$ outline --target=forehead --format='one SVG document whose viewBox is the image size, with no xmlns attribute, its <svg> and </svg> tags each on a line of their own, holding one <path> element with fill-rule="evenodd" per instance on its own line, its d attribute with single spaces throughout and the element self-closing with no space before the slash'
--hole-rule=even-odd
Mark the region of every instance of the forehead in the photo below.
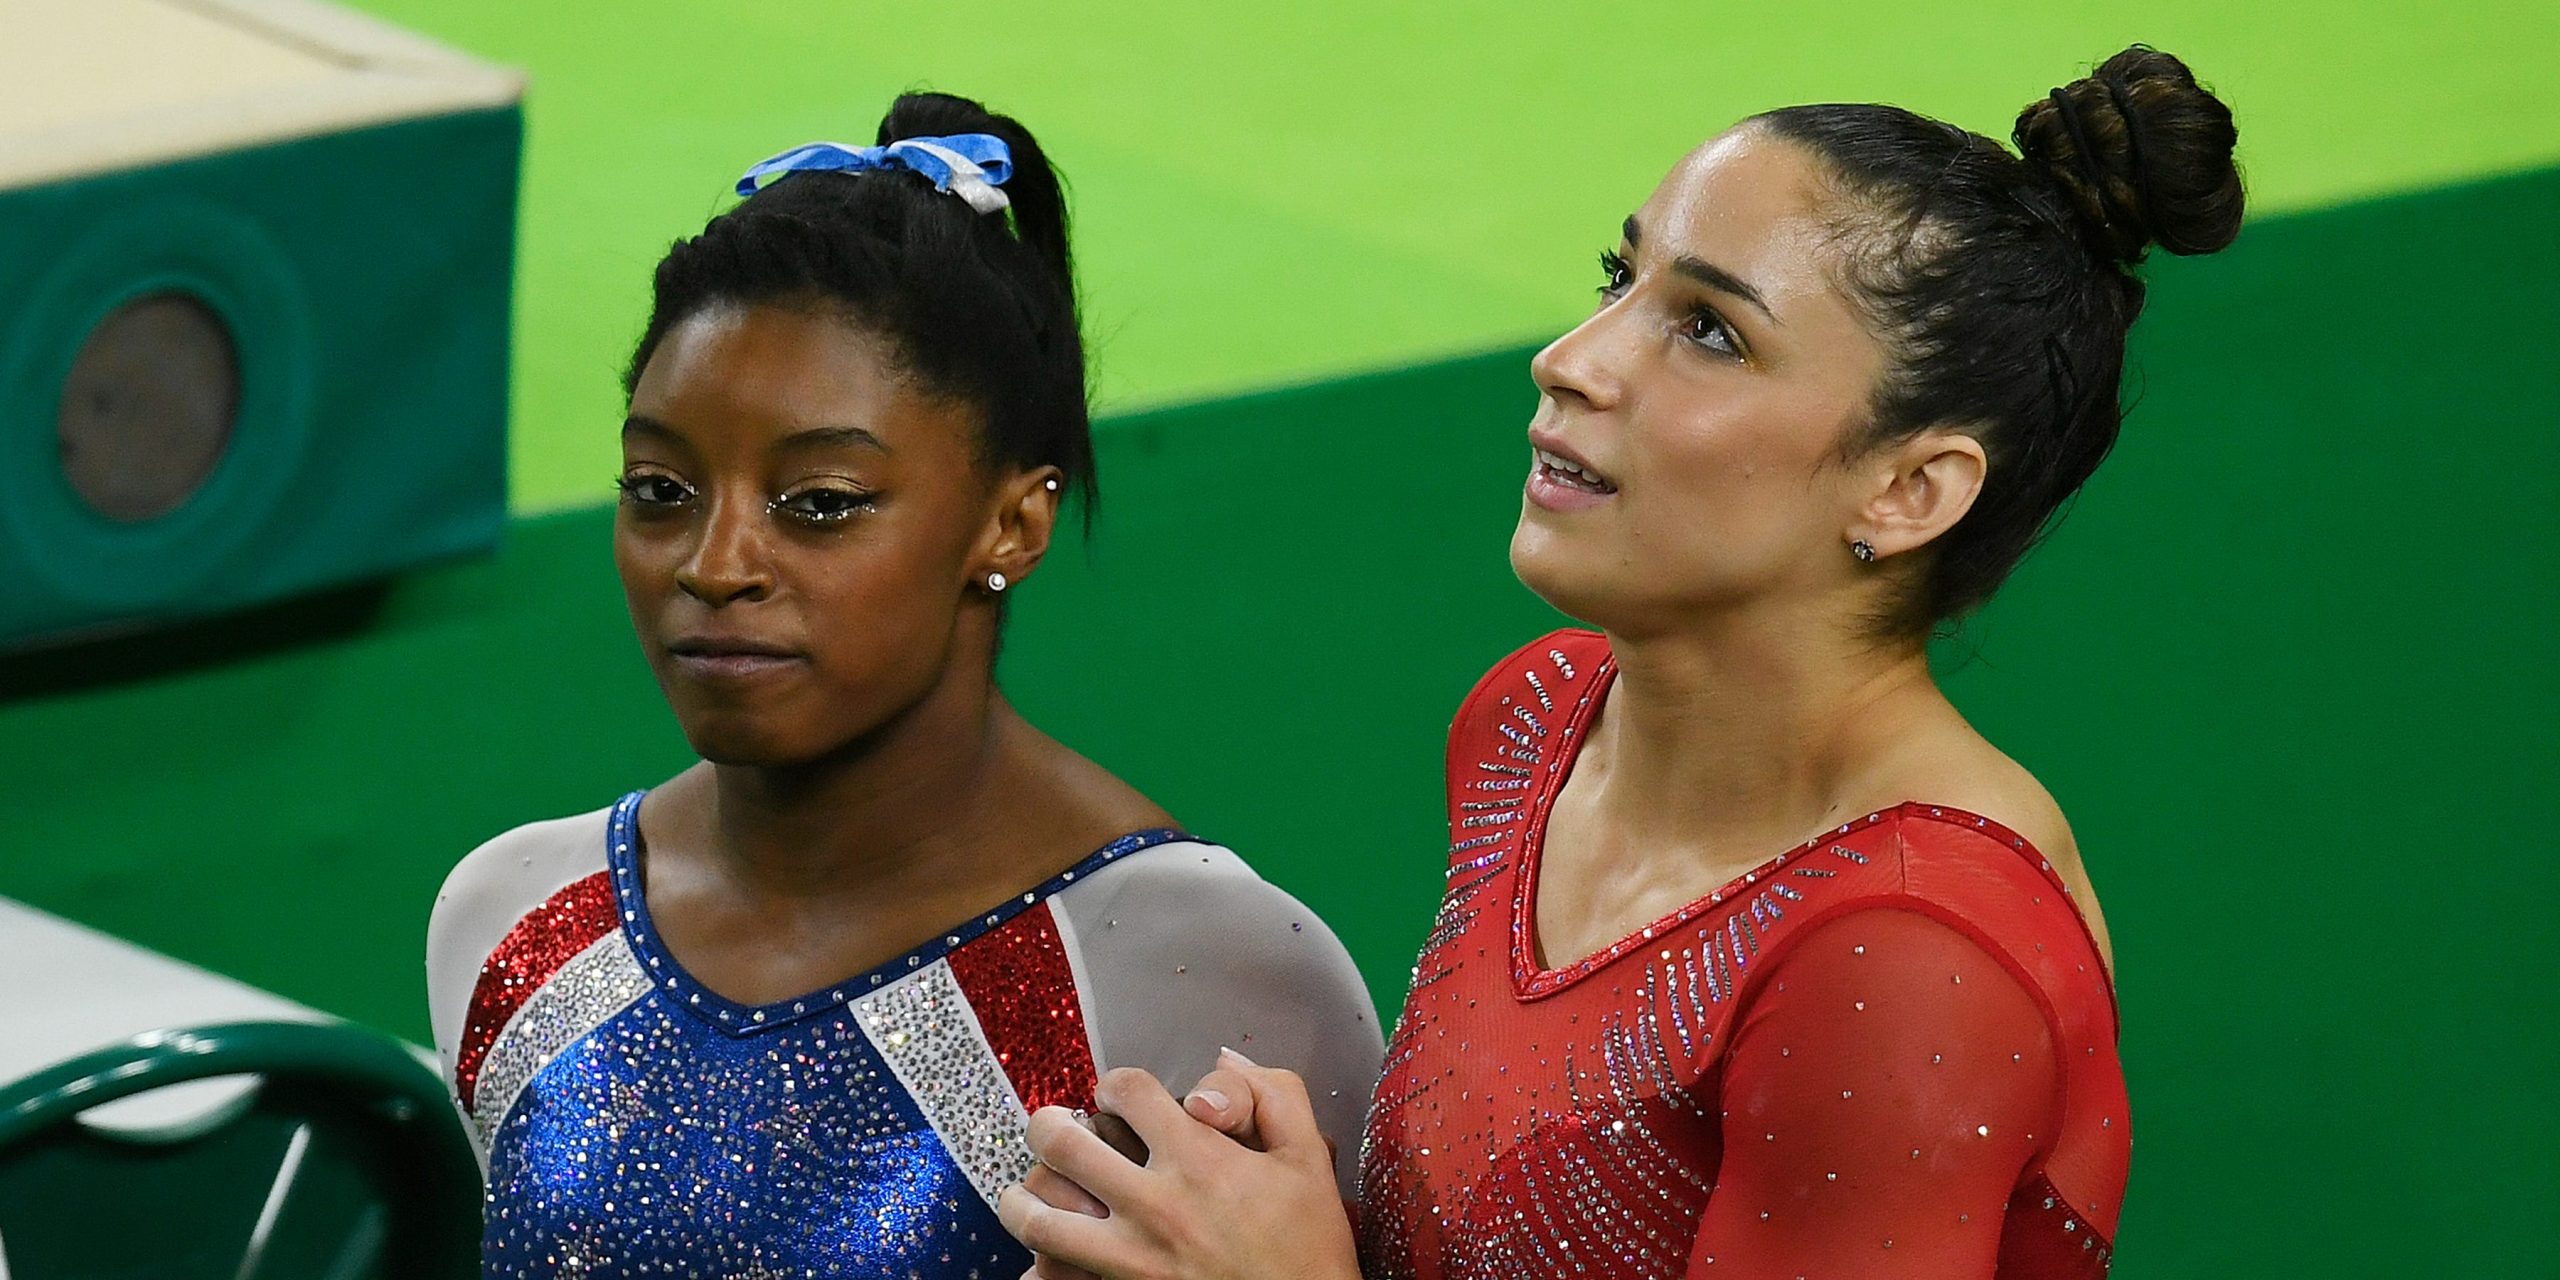
<svg viewBox="0 0 2560 1280">
<path fill-rule="evenodd" d="M 1789 300 L 1801 305 L 1834 294 L 1825 262 L 1835 250 L 1827 183 L 1818 162 L 1800 147 L 1746 124 L 1714 137 L 1680 160 L 1636 213 L 1645 253 L 1700 257 L 1756 285 L 1783 319 Z"/>
<path fill-rule="evenodd" d="M 659 341 L 633 390 L 632 410 L 684 428 L 763 429 L 781 433 L 817 427 L 862 426 L 888 440 L 892 434 L 945 434 L 968 421 L 960 407 L 922 393 L 899 364 L 889 343 L 848 318 L 817 307 L 753 305 L 708 307 L 678 323 Z"/>
</svg>

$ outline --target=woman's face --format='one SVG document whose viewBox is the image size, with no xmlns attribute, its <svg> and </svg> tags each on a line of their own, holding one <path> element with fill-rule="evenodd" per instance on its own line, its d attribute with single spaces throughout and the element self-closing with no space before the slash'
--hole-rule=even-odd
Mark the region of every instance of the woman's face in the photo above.
<svg viewBox="0 0 2560 1280">
<path fill-rule="evenodd" d="M 1822 172 L 1808 152 L 1746 126 L 1711 141 L 1683 160 L 1626 223 L 1594 315 L 1539 353 L 1531 366 L 1543 398 L 1531 426 L 1532 466 L 1511 551 L 1515 570 L 1528 586 L 1564 612 L 1621 634 L 1678 628 L 1699 620 L 1854 587 L 1858 568 L 1849 546 L 1875 477 L 1840 464 L 1843 441 L 1860 424 L 1887 357 L 1835 277 L 1838 242 Z"/>
<path fill-rule="evenodd" d="M 1029 505 L 1055 511 L 1039 476 L 993 478 L 979 462 L 975 411 L 919 393 L 875 336 L 818 309 L 715 307 L 680 322 L 663 337 L 636 383 L 626 423 L 614 552 L 637 636 L 692 749 L 712 762 L 771 765 L 805 762 L 866 736 L 922 700 L 948 676 L 984 681 L 995 621 L 982 583 L 991 569 L 1019 579 L 1029 568 L 1003 505 L 1037 490 Z M 1046 548 L 1047 524 L 1041 521 L 1028 562 Z"/>
</svg>

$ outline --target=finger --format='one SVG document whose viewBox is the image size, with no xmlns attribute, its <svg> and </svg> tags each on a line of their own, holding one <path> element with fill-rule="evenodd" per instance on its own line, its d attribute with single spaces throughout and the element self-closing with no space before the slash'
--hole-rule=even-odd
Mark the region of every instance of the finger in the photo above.
<svg viewBox="0 0 2560 1280">
<path fill-rule="evenodd" d="M 1184 1100 L 1184 1109 L 1195 1118 L 1254 1149 L 1260 1146 L 1250 1081 L 1241 1070 L 1223 1067 L 1205 1075 Z"/>
<path fill-rule="evenodd" d="M 1034 1265 L 1024 1273 L 1022 1280 L 1102 1280 L 1098 1274 L 1087 1269 L 1046 1255 L 1035 1255 Z"/>
<path fill-rule="evenodd" d="M 1032 1113 L 1026 1131 L 1025 1140 L 1035 1160 L 1077 1184 L 1102 1203 L 1126 1203 L 1135 1196 L 1145 1170 L 1124 1157 L 1065 1108 L 1047 1105 Z"/>
<path fill-rule="evenodd" d="M 1196 1141 L 1202 1128 L 1153 1075 L 1135 1068 L 1118 1068 L 1103 1076 L 1096 1089 L 1097 1110 L 1107 1112 L 1127 1122 L 1153 1155 Z M 1086 1182 L 1087 1187 L 1110 1203 L 1118 1198 L 1111 1189 Z"/>
<path fill-rule="evenodd" d="M 1108 1208 L 1097 1198 L 1064 1175 L 1045 1165 L 1035 1164 L 1023 1180 L 1024 1187 L 1048 1205 L 1097 1217 L 1109 1217 Z"/>
<path fill-rule="evenodd" d="M 1281 1069 L 1256 1067 L 1242 1072 L 1254 1095 L 1255 1122 L 1265 1149 L 1276 1154 L 1294 1150 L 1325 1151 L 1329 1145 L 1316 1121 L 1312 1102 L 1304 1083 L 1296 1073 Z"/>
<path fill-rule="evenodd" d="M 1113 1271 L 1117 1255 L 1112 1227 L 1102 1220 L 1048 1205 L 1017 1183 L 1003 1188 L 996 1205 L 1000 1223 L 1010 1235 L 1042 1257 L 1037 1265 L 1044 1266 L 1054 1262 L 1101 1272 Z"/>
<path fill-rule="evenodd" d="M 1142 1165 L 1146 1163 L 1149 1153 L 1147 1145 L 1126 1122 L 1116 1116 L 1097 1113 L 1087 1117 L 1086 1122 L 1091 1129 L 1122 1155 L 1134 1163 Z"/>
</svg>

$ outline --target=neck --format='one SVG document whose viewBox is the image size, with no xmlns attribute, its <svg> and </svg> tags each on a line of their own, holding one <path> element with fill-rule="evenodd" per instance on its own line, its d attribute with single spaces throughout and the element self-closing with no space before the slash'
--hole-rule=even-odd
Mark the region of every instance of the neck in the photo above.
<svg viewBox="0 0 2560 1280">
<path fill-rule="evenodd" d="M 1865 811 L 1874 802 L 1875 764 L 1922 719 L 1948 707 L 1929 674 L 1924 647 L 1912 645 L 1882 649 L 1837 625 L 1837 615 L 1808 611 L 1792 616 L 1721 616 L 1665 632 L 1610 637 L 1618 675 L 1587 748 L 1606 762 L 1597 799 L 1630 834 L 1677 844 L 1694 844 L 1703 832 L 1754 849 L 1784 847 Z"/>
<path fill-rule="evenodd" d="M 973 852 L 1003 845 L 980 839 L 1028 727 L 987 681 L 958 682 L 947 677 L 943 685 L 881 727 L 818 760 L 786 766 L 712 765 L 708 841 L 729 876 L 759 895 L 781 898 L 940 892 L 975 883 L 983 869 L 968 862 Z"/>
</svg>

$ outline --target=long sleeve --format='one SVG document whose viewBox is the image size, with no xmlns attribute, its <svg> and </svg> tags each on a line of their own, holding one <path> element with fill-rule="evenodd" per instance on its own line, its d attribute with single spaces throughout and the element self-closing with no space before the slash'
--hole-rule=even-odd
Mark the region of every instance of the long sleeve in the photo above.
<svg viewBox="0 0 2560 1280">
<path fill-rule="evenodd" d="M 2053 1034 L 2043 1011 L 2014 976 L 1957 926 L 1916 904 L 1858 907 L 1806 930 L 1759 975 L 1736 1025 L 1720 1088 L 1725 1152 L 1688 1270 L 1691 1277 L 1726 1280 L 1736 1277 L 1992 1277 L 2000 1249 L 2005 1208 L 2022 1171 L 2053 1136 L 2062 1089 Z"/>
<path fill-rule="evenodd" d="M 1130 1066 L 1148 1071 L 1179 1095 L 1213 1068 L 1218 1048 L 1229 1045 L 1266 1066 L 1292 1069 L 1305 1080 L 1323 1132 L 1338 1145 L 1337 1176 L 1347 1198 L 1354 1178 L 1361 1125 L 1378 1077 L 1384 1047 L 1374 1006 L 1354 963 L 1322 920 L 1284 892 L 1258 878 L 1235 854 L 1221 847 L 1184 843 L 1092 876 L 1053 899 L 1086 1007 L 1097 1072 Z"/>
</svg>

